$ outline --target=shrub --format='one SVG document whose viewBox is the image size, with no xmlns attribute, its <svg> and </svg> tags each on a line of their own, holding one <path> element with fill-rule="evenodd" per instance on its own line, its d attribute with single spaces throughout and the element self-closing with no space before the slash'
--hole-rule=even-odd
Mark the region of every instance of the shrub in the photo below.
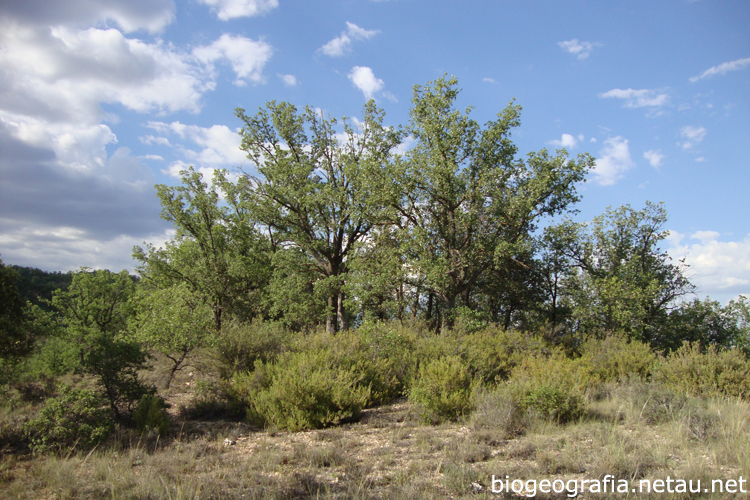
<svg viewBox="0 0 750 500">
<path fill-rule="evenodd" d="M 654 376 L 655 380 L 674 390 L 693 395 L 716 396 L 729 396 L 746 398 L 750 397 L 750 364 L 742 352 L 736 349 L 726 350 L 721 350 L 714 345 L 709 346 L 703 354 L 699 344 L 686 342 L 682 347 L 663 358 L 656 368 Z"/>
<path fill-rule="evenodd" d="M 460 352 L 466 362 L 472 377 L 486 384 L 495 383 L 508 378 L 513 368 L 519 364 L 525 356 L 540 355 L 542 346 L 540 342 L 529 339 L 521 332 L 502 330 L 497 327 L 488 327 L 469 334 L 460 339 Z"/>
<path fill-rule="evenodd" d="M 582 415 L 585 409 L 584 400 L 585 391 L 591 380 L 591 374 L 585 365 L 579 360 L 570 359 L 560 352 L 554 352 L 551 357 L 525 358 L 522 363 L 513 370 L 507 389 L 513 396 L 519 410 L 523 413 L 533 414 L 562 423 L 573 420 Z"/>
<path fill-rule="evenodd" d="M 410 400 L 422 408 L 422 419 L 428 423 L 438 423 L 444 420 L 454 421 L 471 410 L 472 406 L 472 394 L 475 384 L 465 363 L 457 356 L 448 356 L 427 362 L 420 367 L 418 375 L 411 388 L 409 395 Z"/>
<path fill-rule="evenodd" d="M 156 431 L 161 435 L 168 433 L 170 421 L 166 412 L 167 404 L 162 397 L 154 395 L 146 394 L 141 399 L 133 412 L 132 417 L 137 429 L 141 432 L 152 430 Z"/>
<path fill-rule="evenodd" d="M 361 409 L 366 403 L 370 395 L 370 387 L 361 385 L 360 370 L 343 368 L 330 362 L 325 353 L 319 351 L 290 353 L 282 356 L 275 363 L 265 364 L 258 360 L 254 372 L 236 379 L 236 390 L 248 403 L 248 418 L 264 425 L 294 431 L 315 428 L 321 428 L 357 418 Z"/>
<path fill-rule="evenodd" d="M 593 338 L 586 341 L 583 346 L 582 362 L 587 364 L 593 377 L 600 382 L 620 381 L 632 376 L 636 376 L 643 380 L 649 377 L 656 360 L 656 356 L 652 351 L 649 345 L 635 340 L 628 340 L 625 336 L 612 335 L 602 339 Z"/>
<path fill-rule="evenodd" d="M 25 430 L 30 438 L 34 450 L 39 452 L 54 451 L 62 451 L 75 448 L 89 448 L 104 440 L 112 430 L 112 422 L 109 411 L 103 406 L 104 400 L 93 391 L 84 389 L 75 389 L 64 387 L 59 397 L 48 400 L 37 418 L 26 423 Z"/>
<path fill-rule="evenodd" d="M 234 321 L 229 322 L 224 325 L 216 343 L 216 347 L 219 357 L 221 375 L 228 378 L 233 374 L 252 370 L 257 359 L 267 363 L 274 360 L 287 349 L 291 339 L 291 333 L 284 328 L 282 324 L 275 322 L 264 322 L 261 318 L 256 318 L 250 323 L 245 323 Z"/>
</svg>

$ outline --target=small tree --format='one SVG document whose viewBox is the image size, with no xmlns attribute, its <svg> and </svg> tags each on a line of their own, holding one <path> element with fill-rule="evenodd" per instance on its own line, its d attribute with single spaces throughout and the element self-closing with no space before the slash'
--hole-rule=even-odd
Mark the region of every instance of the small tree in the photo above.
<svg viewBox="0 0 750 500">
<path fill-rule="evenodd" d="M 136 303 L 135 330 L 137 338 L 143 345 L 166 356 L 173 363 L 165 386 L 168 389 L 176 371 L 180 370 L 188 357 L 195 349 L 209 344 L 215 333 L 212 309 L 204 300 L 184 283 L 180 283 L 165 289 L 148 290 L 141 288 L 136 295 Z"/>
<path fill-rule="evenodd" d="M 583 331 L 620 332 L 643 341 L 658 345 L 658 330 L 670 310 L 676 307 L 676 299 L 693 292 L 695 288 L 684 274 L 686 266 L 682 263 L 674 264 L 668 254 L 659 248 L 659 243 L 670 234 L 663 229 L 667 216 L 663 205 L 648 202 L 643 210 L 637 211 L 626 205 L 616 209 L 608 208 L 604 214 L 593 219 L 589 229 L 588 224 L 565 223 L 555 228 L 559 238 L 567 240 L 567 252 L 579 272 L 569 280 L 569 294 L 573 301 L 573 316 Z"/>
<path fill-rule="evenodd" d="M 60 313 L 67 335 L 78 346 L 80 358 L 80 369 L 85 373 L 96 377 L 104 392 L 115 415 L 120 417 L 120 406 L 124 404 L 129 407 L 149 391 L 138 378 L 137 371 L 145 367 L 147 356 L 140 346 L 127 332 L 128 324 L 133 314 L 132 298 L 135 291 L 135 282 L 125 270 L 116 274 L 106 270 L 90 271 L 83 267 L 74 277 L 68 290 L 54 292 L 51 305 Z"/>
</svg>

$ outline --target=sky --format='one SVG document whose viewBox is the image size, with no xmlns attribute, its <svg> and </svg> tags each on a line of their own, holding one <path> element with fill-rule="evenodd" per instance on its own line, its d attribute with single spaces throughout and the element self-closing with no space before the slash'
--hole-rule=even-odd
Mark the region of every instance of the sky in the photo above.
<svg viewBox="0 0 750 500">
<path fill-rule="evenodd" d="M 148 242 L 160 245 L 171 237 L 170 226 L 161 217 L 154 184 L 179 184 L 179 171 L 191 165 L 209 175 L 214 168 L 253 169 L 239 146 L 237 107 L 252 114 L 271 99 L 316 107 L 333 117 L 361 117 L 363 103 L 372 97 L 386 113 L 386 125 L 407 125 L 412 89 L 448 74 L 459 78 L 459 107 L 473 106 L 472 116 L 481 124 L 491 120 L 513 100 L 522 106 L 521 126 L 512 133 L 520 153 L 564 147 L 571 155 L 588 152 L 598 159 L 595 168 L 578 190 L 582 197 L 575 219 L 583 222 L 624 203 L 641 210 L 647 201 L 665 202 L 670 235 L 661 246 L 675 259 L 684 259 L 699 296 L 725 301 L 750 292 L 750 210 L 750 4 L 745 0 L 584 1 L 486 0 L 451 2 L 440 0 L 185 0 L 0 0 L 0 258 L 5 263 L 61 272 L 86 267 L 133 270 L 132 247 Z"/>
</svg>

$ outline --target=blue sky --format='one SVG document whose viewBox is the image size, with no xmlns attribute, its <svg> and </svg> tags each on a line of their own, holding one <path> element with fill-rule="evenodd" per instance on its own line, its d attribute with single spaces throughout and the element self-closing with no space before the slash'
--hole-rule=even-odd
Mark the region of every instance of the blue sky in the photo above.
<svg viewBox="0 0 750 500">
<path fill-rule="evenodd" d="M 271 99 L 318 107 L 335 117 L 359 117 L 364 101 L 372 96 L 385 111 L 387 124 L 407 124 L 412 87 L 448 74 L 459 78 L 459 106 L 474 106 L 473 117 L 484 124 L 514 99 L 523 107 L 522 124 L 513 136 L 521 152 L 564 147 L 571 153 L 590 152 L 598 165 L 581 188 L 578 220 L 589 220 L 611 206 L 627 204 L 641 209 L 647 200 L 666 203 L 671 237 L 662 245 L 675 258 L 685 257 L 701 294 L 725 301 L 742 293 L 750 295 L 750 163 L 747 153 L 750 132 L 750 5 L 745 1 L 490 1 L 344 0 L 308 2 L 283 0 L 59 0 L 0 2 L 0 257 L 6 263 L 63 271 L 81 266 L 132 270 L 131 246 L 147 241 L 159 244 L 170 237 L 169 226 L 160 219 L 154 183 L 177 183 L 176 173 L 190 164 L 202 169 L 250 167 L 238 147 L 236 106 L 251 113 Z"/>
</svg>

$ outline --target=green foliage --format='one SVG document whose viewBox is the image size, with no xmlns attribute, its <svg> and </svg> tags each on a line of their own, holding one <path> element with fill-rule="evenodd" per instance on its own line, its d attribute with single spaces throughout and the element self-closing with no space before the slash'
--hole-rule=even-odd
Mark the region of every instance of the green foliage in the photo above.
<svg viewBox="0 0 750 500">
<path fill-rule="evenodd" d="M 24 303 L 18 290 L 17 285 L 18 275 L 14 270 L 5 266 L 0 260 L 0 360 L 7 360 L 25 355 L 31 350 L 34 340 L 25 324 Z"/>
<path fill-rule="evenodd" d="M 277 362 L 268 364 L 257 361 L 255 371 L 243 376 L 237 374 L 233 381 L 238 393 L 248 404 L 248 418 L 266 426 L 293 431 L 326 427 L 357 418 L 361 409 L 366 403 L 370 394 L 370 387 L 361 385 L 362 379 L 358 371 L 336 366 L 328 360 L 325 354 L 319 351 L 288 353 L 281 356 Z"/>
<path fill-rule="evenodd" d="M 121 405 L 128 408 L 151 390 L 143 385 L 138 377 L 138 370 L 145 368 L 147 357 L 140 344 L 132 339 L 127 330 L 134 311 L 131 299 L 135 291 L 135 283 L 125 270 L 117 274 L 104 270 L 90 272 L 84 269 L 75 274 L 68 290 L 59 290 L 53 295 L 52 303 L 62 316 L 66 337 L 78 347 L 80 360 L 80 371 L 96 377 L 110 403 L 111 409 L 119 417 Z"/>
<path fill-rule="evenodd" d="M 272 362 L 283 352 L 288 349 L 292 335 L 290 331 L 286 329 L 279 322 L 264 321 L 260 318 L 255 318 L 251 323 L 241 322 L 235 320 L 225 324 L 215 343 L 215 347 L 220 365 L 219 369 L 222 376 L 229 377 L 233 374 L 253 370 L 256 361 L 259 360 L 265 363 Z"/>
<path fill-rule="evenodd" d="M 471 108 L 461 111 L 455 106 L 459 92 L 456 79 L 443 77 L 424 86 L 414 87 L 408 132 L 416 139 L 416 144 L 404 157 L 393 165 L 392 203 L 398 214 L 398 226 L 404 233 L 399 239 L 411 273 L 421 276 L 424 287 L 442 298 L 444 326 L 452 327 L 454 309 L 459 298 L 475 290 L 480 279 L 492 266 L 519 265 L 510 259 L 523 251 L 541 218 L 564 212 L 577 198 L 575 186 L 593 165 L 593 159 L 585 154 L 571 161 L 563 150 L 553 157 L 545 150 L 529 154 L 526 160 L 516 158 L 517 148 L 510 139 L 511 130 L 519 125 L 520 107 L 511 103 L 483 128 L 469 116 Z"/>
<path fill-rule="evenodd" d="M 670 312 L 668 319 L 658 331 L 658 336 L 653 343 L 663 349 L 670 351 L 680 348 L 684 342 L 699 343 L 703 348 L 712 344 L 722 348 L 740 347 L 747 350 L 750 330 L 748 319 L 748 299 L 742 295 L 738 300 L 731 301 L 727 306 L 723 306 L 718 302 L 708 298 L 701 300 L 697 298 L 690 302 L 686 302 Z"/>
<path fill-rule="evenodd" d="M 161 435 L 165 435 L 169 429 L 170 421 L 166 412 L 167 404 L 164 399 L 156 395 L 146 394 L 141 399 L 133 412 L 132 417 L 137 429 L 141 432 L 152 430 L 157 432 Z"/>
<path fill-rule="evenodd" d="M 203 179 L 202 174 L 191 168 L 181 172 L 182 186 L 156 185 L 162 208 L 161 217 L 174 225 L 176 233 L 174 239 L 158 249 L 148 244 L 145 249 L 135 246 L 133 257 L 141 263 L 138 269 L 144 281 L 154 288 L 165 289 L 178 284 L 186 285 L 192 294 L 206 302 L 212 312 L 215 330 L 220 332 L 224 315 L 230 313 L 243 319 L 249 319 L 262 312 L 263 294 L 271 274 L 269 241 L 260 234 L 248 215 L 249 208 L 236 186 L 227 180 L 225 171 L 216 170 L 210 186 Z M 219 192 L 225 196 L 220 203 Z"/>
<path fill-rule="evenodd" d="M 616 209 L 608 208 L 605 214 L 594 218 L 590 225 L 566 222 L 551 230 L 550 235 L 565 247 L 565 251 L 580 271 L 567 279 L 568 288 L 566 295 L 572 303 L 572 317 L 583 333 L 602 335 L 608 332 L 623 333 L 633 338 L 650 343 L 655 348 L 664 348 L 658 332 L 675 300 L 693 291 L 694 287 L 684 275 L 685 263 L 674 264 L 666 251 L 660 250 L 659 245 L 670 233 L 662 229 L 666 222 L 666 211 L 661 204 L 647 203 L 643 210 L 637 211 L 626 205 Z"/>
<path fill-rule="evenodd" d="M 526 357 L 522 363 L 513 370 L 507 389 L 513 396 L 519 411 L 560 422 L 569 422 L 581 416 L 585 409 L 584 399 L 586 388 L 590 385 L 591 375 L 586 366 L 578 360 L 568 358 L 560 352 L 554 352 L 550 357 Z"/>
<path fill-rule="evenodd" d="M 189 355 L 196 349 L 210 344 L 215 338 L 213 313 L 209 305 L 185 283 L 178 283 L 167 288 L 148 290 L 141 286 L 134 299 L 136 306 L 136 315 L 133 322 L 136 339 L 145 347 L 161 353 L 172 361 L 172 367 L 166 385 L 168 389 L 176 371 L 180 369 Z"/>
<path fill-rule="evenodd" d="M 649 377 L 656 361 L 656 357 L 649 345 L 635 340 L 630 340 L 621 335 L 610 335 L 602 339 L 590 338 L 582 346 L 583 353 L 581 361 L 589 367 L 592 377 L 600 383 L 623 380 L 632 376 L 645 380 Z"/>
<path fill-rule="evenodd" d="M 33 377 L 58 377 L 72 372 L 80 367 L 80 357 L 77 346 L 69 340 L 61 337 L 49 337 L 39 343 L 38 347 L 28 360 L 28 368 L 29 374 Z"/>
<path fill-rule="evenodd" d="M 92 447 L 107 438 L 113 427 L 109 411 L 102 406 L 104 402 L 99 395 L 89 390 L 64 387 L 59 397 L 48 400 L 40 412 L 38 417 L 26 423 L 25 429 L 32 443 L 32 449 L 38 452 L 56 451 L 60 452 L 75 449 L 84 449 Z"/>
<path fill-rule="evenodd" d="M 473 380 L 467 367 L 459 356 L 444 356 L 421 365 L 417 376 L 410 389 L 409 400 L 416 404 L 421 408 L 423 420 L 428 423 L 438 423 L 445 420 L 454 421 L 470 412 L 472 408 L 472 394 L 476 385 Z"/>
<path fill-rule="evenodd" d="M 30 302 L 46 311 L 51 311 L 49 302 L 52 298 L 53 293 L 59 289 L 66 290 L 72 281 L 73 273 L 69 272 L 49 272 L 34 268 L 18 266 L 9 266 L 18 274 L 18 279 L 17 283 L 19 292 L 24 302 Z"/>
<path fill-rule="evenodd" d="M 324 287 L 317 292 L 325 298 L 326 326 L 329 332 L 348 328 L 343 289 L 344 278 L 348 271 L 349 256 L 354 246 L 383 218 L 384 204 L 379 200 L 380 186 L 386 186 L 380 174 L 393 149 L 401 140 L 401 131 L 383 125 L 384 114 L 371 100 L 364 106 L 362 124 L 343 119 L 343 139 L 335 131 L 336 121 L 307 106 L 302 114 L 291 103 L 270 101 L 253 116 L 246 115 L 244 109 L 236 109 L 236 115 L 243 121 L 241 148 L 258 168 L 259 178 L 241 178 L 237 186 L 247 197 L 249 209 L 253 218 L 268 227 L 274 243 L 282 247 L 295 246 L 299 251 L 296 259 L 288 259 L 285 264 L 297 264 L 296 272 L 283 272 L 284 283 L 278 283 L 277 287 L 299 286 L 298 282 L 289 278 L 298 273 L 309 283 L 310 276 L 315 278 L 315 285 L 322 281 Z"/>
<path fill-rule="evenodd" d="M 519 364 L 525 356 L 539 354 L 544 350 L 541 342 L 520 332 L 509 330 L 504 330 L 495 326 L 486 326 L 482 329 L 468 334 L 461 334 L 458 327 L 454 332 L 437 335 L 431 335 L 420 338 L 416 346 L 416 357 L 424 363 L 445 356 L 459 356 L 467 367 L 472 378 L 484 384 L 491 384 L 508 378 L 513 368 Z"/>
<path fill-rule="evenodd" d="M 743 353 L 736 349 L 723 350 L 714 345 L 709 346 L 704 352 L 699 344 L 686 342 L 681 348 L 669 354 L 659 362 L 654 371 L 654 380 L 663 384 L 668 388 L 691 395 L 740 397 L 745 399 L 750 398 L 750 363 Z"/>
</svg>

